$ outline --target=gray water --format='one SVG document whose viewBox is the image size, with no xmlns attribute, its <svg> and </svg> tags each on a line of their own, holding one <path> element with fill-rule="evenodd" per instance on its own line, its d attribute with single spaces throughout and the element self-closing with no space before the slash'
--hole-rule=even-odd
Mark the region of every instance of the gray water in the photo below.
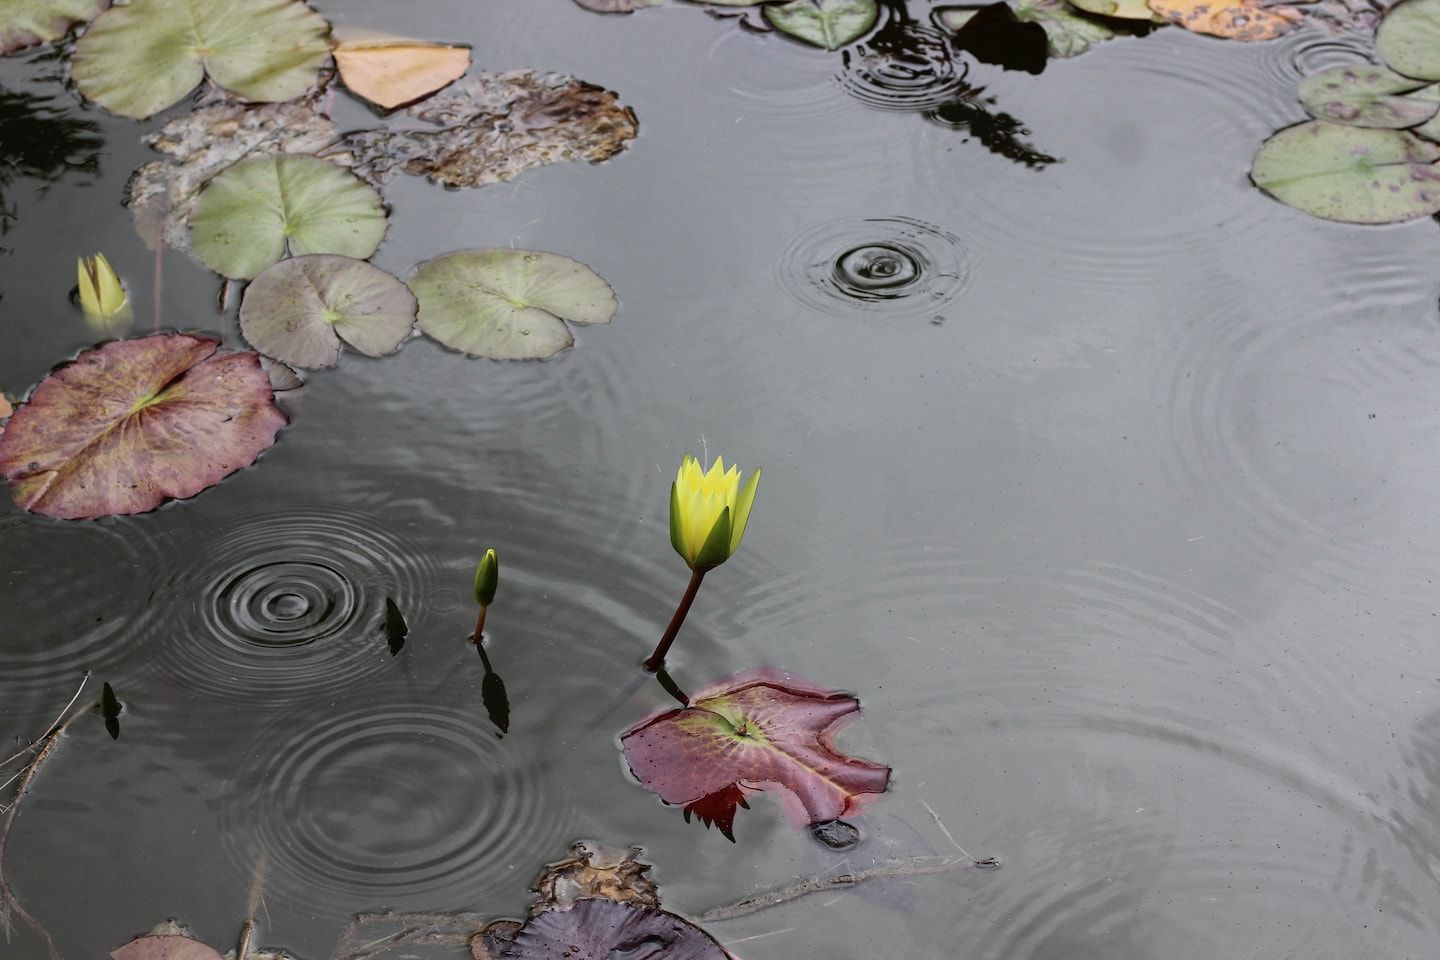
<svg viewBox="0 0 1440 960">
<path fill-rule="evenodd" d="M 554 251 L 589 263 L 619 291 L 620 314 L 550 363 L 470 361 L 422 338 L 381 362 L 351 354 L 288 401 L 293 423 L 260 462 L 194 499 L 142 516 L 67 524 L 0 506 L 0 731 L 23 742 L 42 732 L 88 667 L 127 701 L 120 740 L 96 723 L 77 727 L 34 784 L 10 838 L 7 877 L 68 957 L 96 957 L 170 915 L 222 950 L 233 944 L 258 854 L 270 856 L 260 941 L 325 959 L 352 913 L 379 907 L 521 913 L 534 872 L 580 836 L 643 845 L 668 907 L 690 915 L 840 864 L 953 852 L 945 834 L 1003 867 L 916 877 L 806 898 L 709 928 L 744 959 L 894 956 L 991 960 L 1434 959 L 1440 903 L 1440 497 L 1440 232 L 1432 221 L 1372 229 L 1318 221 L 1268 200 L 1245 177 L 1260 141 L 1303 115 L 1293 92 L 1302 74 L 1363 54 L 1363 43 L 1309 29 L 1268 44 L 1227 43 L 1171 30 L 1104 43 L 1035 77 L 972 66 L 971 72 L 1059 163 L 1030 170 L 912 112 L 878 109 L 847 93 L 839 59 L 678 5 L 602 18 L 562 0 L 331 0 L 314 6 L 341 23 L 473 44 L 477 69 L 550 68 L 614 89 L 640 116 L 641 137 L 610 163 L 537 168 L 510 184 L 453 193 L 405 176 L 387 186 L 392 226 L 375 262 L 397 274 L 450 249 L 505 245 Z M 854 821 L 866 839 L 850 853 L 827 852 L 761 795 L 737 820 L 735 845 L 666 808 L 625 774 L 615 735 L 669 698 L 653 682 L 596 724 L 664 627 L 687 574 L 667 542 L 668 486 L 682 453 L 708 451 L 766 471 L 744 547 L 708 579 L 669 663 L 686 688 L 750 666 L 775 665 L 861 697 L 865 718 L 841 739 L 853 752 L 894 766 L 893 789 Z M 105 137 L 98 170 L 4 187 L 16 218 L 0 241 L 0 388 L 21 393 L 95 338 L 65 301 L 78 255 L 105 250 L 149 319 L 154 264 L 119 203 L 145 127 L 86 110 L 23 55 L 0 62 L 6 89 L 56 95 Z M 902 241 L 929 258 L 924 298 L 862 301 L 835 295 L 814 266 L 858 245 Z M 500 739 L 481 708 L 468 578 L 487 545 L 505 558 L 501 597 L 490 613 L 491 657 L 511 694 L 511 731 Z M 215 276 L 171 251 L 160 274 L 163 325 L 239 336 L 217 309 Z M 263 597 L 293 589 L 326 599 L 309 627 L 326 639 L 293 648 Z M 378 632 L 387 594 L 408 612 L 411 638 L 393 660 Z M 5 960 L 46 956 L 18 920 Z M 358 106 L 339 107 L 342 127 L 371 122 Z"/>
</svg>

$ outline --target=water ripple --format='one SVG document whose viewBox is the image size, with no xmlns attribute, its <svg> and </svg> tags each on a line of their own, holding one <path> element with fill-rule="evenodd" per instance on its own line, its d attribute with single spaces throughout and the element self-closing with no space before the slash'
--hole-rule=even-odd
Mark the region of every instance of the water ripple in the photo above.
<svg viewBox="0 0 1440 960">
<path fill-rule="evenodd" d="M 922 112 L 949 102 L 966 89 L 966 66 L 955 62 L 951 55 L 950 41 L 945 34 L 931 27 L 910 22 L 897 22 L 879 30 L 864 42 L 842 52 L 843 71 L 836 77 L 840 87 L 853 97 L 868 106 L 886 110 Z"/>
</svg>

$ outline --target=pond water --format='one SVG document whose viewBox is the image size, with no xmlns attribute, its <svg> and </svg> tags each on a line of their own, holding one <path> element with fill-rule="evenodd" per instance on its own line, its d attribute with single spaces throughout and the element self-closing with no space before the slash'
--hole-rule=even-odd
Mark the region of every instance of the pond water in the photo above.
<svg viewBox="0 0 1440 960">
<path fill-rule="evenodd" d="M 1110 41 L 1034 76 L 955 60 L 956 77 L 878 78 L 860 61 L 741 29 L 683 4 L 603 18 L 564 0 L 316 0 L 335 22 L 473 44 L 477 69 L 555 69 L 616 91 L 640 118 L 640 137 L 608 163 L 549 165 L 499 185 L 454 192 L 405 176 L 386 185 L 392 222 L 374 263 L 400 276 L 443 251 L 513 245 L 578 258 L 615 286 L 621 307 L 610 326 L 576 328 L 576 347 L 546 363 L 473 360 L 421 338 L 381 361 L 350 353 L 285 401 L 293 421 L 259 463 L 193 499 L 137 516 L 67 523 L 0 505 L 0 730 L 21 745 L 43 732 L 88 669 L 126 701 L 119 741 L 97 723 L 75 727 L 31 787 L 9 842 L 5 876 L 66 957 L 96 957 L 172 915 L 222 951 L 233 944 L 257 857 L 268 855 L 261 939 L 305 958 L 328 958 L 352 913 L 383 908 L 521 915 L 536 871 L 580 837 L 643 847 L 669 908 L 690 916 L 807 875 L 953 851 L 949 838 L 1001 866 L 876 881 L 707 925 L 745 960 L 890 956 L 1021 960 L 1434 957 L 1440 931 L 1440 498 L 1440 232 L 1430 220 L 1371 229 L 1315 219 L 1270 200 L 1247 181 L 1250 158 L 1272 131 L 1303 119 L 1295 82 L 1322 66 L 1364 59 L 1367 43 L 1310 26 L 1269 43 L 1231 43 L 1170 28 Z M 687 450 L 766 471 L 743 548 L 708 577 L 668 663 L 687 690 L 749 667 L 776 666 L 860 697 L 865 714 L 840 737 L 846 750 L 893 766 L 892 788 L 855 818 L 861 845 L 836 853 L 790 825 L 766 794 L 736 819 L 734 844 L 669 809 L 630 778 L 617 748 L 621 729 L 673 701 L 639 673 L 688 576 L 667 542 L 669 484 Z M 77 256 L 104 250 L 129 285 L 139 318 L 241 341 L 210 272 L 181 253 L 151 254 L 120 201 L 150 128 L 88 108 L 57 80 L 64 63 L 32 52 L 0 61 L 0 85 L 95 126 L 66 172 L 10 179 L 0 275 L 0 386 L 15 397 L 97 338 L 65 301 Z M 1020 163 L 921 113 L 966 83 L 981 85 L 1054 163 Z M 482 706 L 469 578 L 488 546 L 504 557 L 488 652 L 510 695 L 510 731 L 501 737 Z M 387 596 L 406 611 L 409 640 L 393 658 L 380 631 Z M 45 945 L 12 916 L 6 960 L 46 958 Z M 368 111 L 341 95 L 333 108 L 342 128 L 372 125 Z"/>
</svg>

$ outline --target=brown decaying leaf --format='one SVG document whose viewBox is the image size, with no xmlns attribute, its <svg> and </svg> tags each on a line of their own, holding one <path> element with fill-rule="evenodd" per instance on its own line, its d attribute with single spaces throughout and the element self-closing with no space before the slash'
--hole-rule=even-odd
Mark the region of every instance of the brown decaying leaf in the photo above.
<svg viewBox="0 0 1440 960">
<path fill-rule="evenodd" d="M 532 887 L 538 898 L 529 909 L 531 917 L 550 910 L 565 908 L 582 899 L 599 898 L 652 907 L 660 906 L 656 884 L 645 875 L 652 867 L 638 859 L 642 851 L 637 846 L 621 851 L 591 842 L 582 841 L 572 845 L 570 857 L 545 865 Z"/>
<path fill-rule="evenodd" d="M 1300 12 L 1287 5 L 1266 5 L 1258 0 L 1147 0 L 1148 6 L 1158 14 L 1188 30 L 1228 39 L 1253 41 L 1273 39 L 1294 29 L 1303 20 Z"/>
<path fill-rule="evenodd" d="M 0 394 L 0 420 L 8 419 L 13 413 L 13 408 L 9 400 L 2 394 Z"/>
<path fill-rule="evenodd" d="M 569 160 L 604 161 L 625 148 L 638 132 L 638 121 L 632 110 L 619 104 L 617 94 L 564 75 L 521 70 L 495 74 L 477 74 L 418 104 L 397 113 L 394 118 L 421 120 L 438 128 L 415 130 L 384 128 L 352 134 L 342 141 L 351 154 L 354 172 L 379 185 L 401 172 L 424 177 L 451 187 L 475 187 L 509 180 L 532 167 Z"/>
<path fill-rule="evenodd" d="M 335 45 L 332 50 L 342 82 L 353 93 L 388 110 L 416 101 L 439 90 L 462 77 L 469 68 L 471 60 L 470 50 L 465 47 L 376 34 L 337 27 L 334 32 Z"/>
<path fill-rule="evenodd" d="M 110 953 L 111 960 L 222 960 L 220 953 L 208 945 L 179 934 L 159 934 L 139 937 Z"/>
</svg>

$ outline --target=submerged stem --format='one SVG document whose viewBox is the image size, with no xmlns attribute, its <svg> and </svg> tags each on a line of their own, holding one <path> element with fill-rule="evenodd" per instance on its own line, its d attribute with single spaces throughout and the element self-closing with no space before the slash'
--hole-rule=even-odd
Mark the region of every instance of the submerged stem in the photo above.
<svg viewBox="0 0 1440 960">
<path fill-rule="evenodd" d="M 654 651 L 644 663 L 644 668 L 651 673 L 658 671 L 662 665 L 682 625 L 697 594 L 706 571 L 701 569 L 692 571 L 692 576 L 684 594 L 662 637 Z"/>
</svg>

